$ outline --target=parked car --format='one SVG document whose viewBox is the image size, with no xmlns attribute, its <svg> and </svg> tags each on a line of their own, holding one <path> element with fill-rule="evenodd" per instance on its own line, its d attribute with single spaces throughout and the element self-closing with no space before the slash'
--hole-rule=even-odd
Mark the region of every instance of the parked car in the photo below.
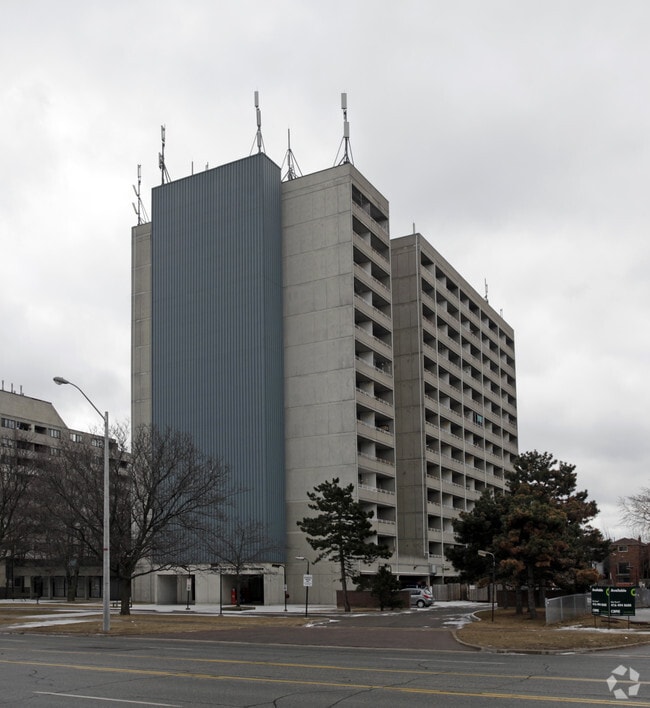
<svg viewBox="0 0 650 708">
<path fill-rule="evenodd" d="M 430 607 L 433 603 L 433 596 L 430 590 L 427 588 L 412 587 L 408 589 L 410 593 L 410 604 L 419 608 Z"/>
</svg>

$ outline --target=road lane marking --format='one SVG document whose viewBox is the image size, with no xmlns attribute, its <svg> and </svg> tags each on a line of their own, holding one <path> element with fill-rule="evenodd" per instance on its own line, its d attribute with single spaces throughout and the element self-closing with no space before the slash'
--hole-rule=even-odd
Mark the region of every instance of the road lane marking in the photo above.
<svg viewBox="0 0 650 708">
<path fill-rule="evenodd" d="M 201 657 L 191 658 L 179 656 L 161 656 L 154 654 L 129 654 L 129 658 L 162 661 L 191 662 L 195 663 L 286 668 L 309 669 L 336 671 L 363 672 L 384 674 L 388 673 L 413 676 L 442 676 L 476 678 L 496 678 L 501 679 L 593 683 L 602 683 L 604 678 L 594 678 L 563 676 L 524 674 L 513 674 L 422 669 L 407 669 L 384 667 L 365 667 L 323 664 L 316 664 L 285 662 L 255 661 L 250 660 L 205 658 Z M 65 654 L 80 654 L 86 656 L 88 652 L 78 651 L 47 650 L 37 650 L 43 653 Z M 123 658 L 125 654 L 108 652 L 101 655 Z M 642 685 L 650 685 L 650 681 L 640 681 Z"/>
<path fill-rule="evenodd" d="M 34 694 L 52 696 L 81 699 L 112 702 L 161 707 L 166 708 L 182 708 L 181 704 L 171 704 L 151 702 L 129 700 L 105 697 L 76 694 L 72 694 L 53 692 L 35 691 Z"/>
<path fill-rule="evenodd" d="M 558 696 L 549 696 L 532 694 L 500 693 L 485 691 L 459 691 L 374 684 L 361 684 L 330 682 L 326 681 L 234 676 L 201 674 L 193 672 L 185 673 L 171 671 L 88 666 L 76 664 L 62 664 L 46 662 L 10 660 L 0 660 L 0 664 L 28 666 L 39 666 L 51 668 L 64 668 L 69 670 L 88 671 L 103 673 L 126 674 L 132 676 L 151 676 L 171 678 L 216 681 L 302 686 L 351 690 L 374 690 L 402 694 L 416 694 L 420 695 L 481 698 L 489 699 L 565 703 L 571 704 L 620 706 L 620 700 Z M 650 708 L 650 702 L 626 701 L 624 705 L 644 708 Z"/>
</svg>

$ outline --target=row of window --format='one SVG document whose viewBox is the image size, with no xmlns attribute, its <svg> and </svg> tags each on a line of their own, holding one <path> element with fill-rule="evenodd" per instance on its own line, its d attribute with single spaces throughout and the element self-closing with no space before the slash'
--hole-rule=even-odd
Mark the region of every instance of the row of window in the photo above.
<svg viewBox="0 0 650 708">
<path fill-rule="evenodd" d="M 24 431 L 28 432 L 32 430 L 32 425 L 18 420 L 2 417 L 0 420 L 0 427 L 8 429 Z M 61 430 L 53 428 L 47 428 L 43 426 L 34 425 L 34 432 L 41 434 L 46 434 L 55 439 L 61 439 Z M 69 438 L 72 442 L 79 443 L 83 442 L 83 434 L 75 432 L 69 432 Z M 104 447 L 104 440 L 101 438 L 91 438 L 91 444 L 96 447 Z M 15 447 L 15 441 L 12 441 L 8 438 L 2 437 L 2 446 L 7 447 Z"/>
<path fill-rule="evenodd" d="M 0 420 L 0 426 L 4 428 L 24 431 L 29 433 L 32 429 L 32 425 L 25 422 L 3 417 Z M 43 426 L 34 425 L 34 432 L 41 434 L 48 434 L 51 438 L 61 438 L 61 431 L 53 428 L 47 428 Z"/>
</svg>

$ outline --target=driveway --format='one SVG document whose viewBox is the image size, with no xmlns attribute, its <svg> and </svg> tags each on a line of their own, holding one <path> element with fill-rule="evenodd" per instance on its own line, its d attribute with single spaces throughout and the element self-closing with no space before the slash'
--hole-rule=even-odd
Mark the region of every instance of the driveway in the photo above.
<svg viewBox="0 0 650 708">
<path fill-rule="evenodd" d="M 307 626 L 282 628 L 272 627 L 255 627 L 230 630 L 210 630 L 188 633 L 175 633 L 169 638 L 190 638 L 209 641 L 296 645 L 436 650 L 472 652 L 477 650 L 458 644 L 453 635 L 453 630 L 471 620 L 471 613 L 481 606 L 467 603 L 456 605 L 446 602 L 444 606 L 435 605 L 430 608 L 393 612 L 388 612 L 313 614 Z"/>
</svg>

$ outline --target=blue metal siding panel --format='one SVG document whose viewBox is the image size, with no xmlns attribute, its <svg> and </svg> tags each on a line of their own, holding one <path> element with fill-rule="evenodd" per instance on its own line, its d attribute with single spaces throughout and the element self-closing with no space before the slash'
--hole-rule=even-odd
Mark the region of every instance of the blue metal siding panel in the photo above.
<svg viewBox="0 0 650 708">
<path fill-rule="evenodd" d="M 264 523 L 279 548 L 284 548 L 284 464 L 282 298 L 282 241 L 279 168 L 261 154 L 156 188 L 153 193 L 152 270 L 152 411 L 154 424 L 190 432 L 200 448 L 230 465 L 236 484 L 247 491 L 238 498 L 238 516 Z"/>
</svg>

